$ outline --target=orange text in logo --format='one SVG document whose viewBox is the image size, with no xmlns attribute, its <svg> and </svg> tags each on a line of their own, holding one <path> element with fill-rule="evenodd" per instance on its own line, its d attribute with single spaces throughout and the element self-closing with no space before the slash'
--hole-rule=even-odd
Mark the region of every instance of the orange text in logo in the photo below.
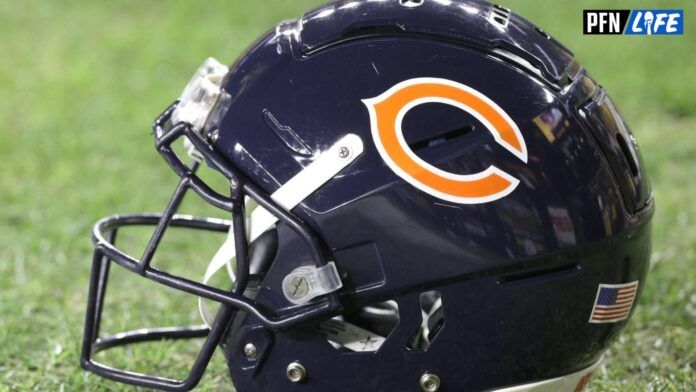
<svg viewBox="0 0 696 392">
<path fill-rule="evenodd" d="M 493 165 L 480 172 L 472 174 L 456 174 L 442 170 L 422 160 L 410 149 L 404 138 L 401 126 L 405 114 L 414 107 L 426 103 L 442 103 L 456 107 L 469 113 L 484 125 L 492 134 L 496 142 L 526 163 L 527 153 L 525 142 L 517 126 L 507 114 L 496 104 L 483 94 L 465 85 L 445 79 L 435 78 L 416 78 L 399 83 L 377 97 L 363 100 L 370 114 L 373 139 L 382 158 L 395 173 L 414 186 L 436 197 L 457 203 L 470 204 L 490 202 L 505 196 L 514 190 L 520 181 Z"/>
</svg>

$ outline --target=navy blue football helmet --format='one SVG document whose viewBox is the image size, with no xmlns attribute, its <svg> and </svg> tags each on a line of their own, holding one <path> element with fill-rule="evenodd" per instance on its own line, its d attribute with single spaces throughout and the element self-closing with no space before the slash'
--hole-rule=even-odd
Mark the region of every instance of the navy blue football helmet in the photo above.
<svg viewBox="0 0 696 392">
<path fill-rule="evenodd" d="M 116 381 L 166 390 L 189 390 L 198 383 L 216 347 L 223 349 L 234 384 L 239 391 L 489 391 L 570 391 L 583 389 L 609 345 L 626 325 L 646 276 L 651 245 L 652 193 L 635 140 L 603 88 L 576 62 L 572 53 L 542 30 L 504 8 L 474 0 L 356 0 L 331 3 L 270 30 L 229 68 L 209 58 L 179 98 L 154 121 L 155 147 L 181 179 L 164 213 L 110 216 L 97 223 L 93 233 L 95 247 L 81 361 L 84 368 Z M 114 263 L 157 283 L 221 304 L 215 313 L 200 301 L 204 326 L 144 329 L 101 338 L 99 329 L 110 264 Z M 206 339 L 187 379 L 180 381 L 108 368 L 92 359 L 95 352 L 136 342 L 188 338 Z M 200 282 L 184 278 L 149 265 L 168 226 L 229 233 Z M 129 225 L 153 225 L 155 231 L 140 259 L 114 246 L 116 232 Z M 176 214 L 183 195 L 190 189 L 210 204 L 230 214 L 230 221 Z M 218 192 L 196 174 L 199 167 L 226 177 L 230 192 Z M 231 287 L 214 287 L 208 280 L 218 271 L 227 269 Z M 186 165 L 172 147 L 176 140 L 184 140 L 192 162 Z"/>
</svg>

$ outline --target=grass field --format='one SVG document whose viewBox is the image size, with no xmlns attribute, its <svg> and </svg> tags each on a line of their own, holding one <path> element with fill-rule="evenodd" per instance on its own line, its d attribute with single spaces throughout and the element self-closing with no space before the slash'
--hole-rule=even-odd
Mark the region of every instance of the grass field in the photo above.
<svg viewBox="0 0 696 392">
<path fill-rule="evenodd" d="M 192 2 L 138 1 L 92 2 L 62 1 L 0 1 L 0 390 L 117 390 L 128 389 L 80 371 L 78 361 L 91 252 L 90 227 L 100 217 L 114 212 L 161 211 L 176 180 L 152 147 L 149 129 L 153 117 L 179 93 L 196 67 L 209 55 L 229 63 L 255 38 L 278 21 L 295 17 L 318 1 L 298 0 L 249 1 L 206 1 L 204 8 Z M 582 1 L 559 5 L 557 1 L 506 1 L 502 3 L 532 20 L 574 50 L 579 60 L 606 86 L 637 136 L 653 182 L 658 208 L 655 218 L 654 265 L 637 310 L 626 332 L 613 347 L 591 387 L 595 391 L 696 391 L 696 227 L 696 87 L 696 38 L 692 24 L 696 8 L 693 2 Z M 112 332 L 148 325 L 197 322 L 195 304 L 191 297 L 158 289 L 114 268 L 109 300 L 127 300 L 127 304 L 108 302 L 105 329 Z M 638 7 L 685 8 L 687 35 L 679 37 L 590 37 L 581 35 L 581 8 L 634 8 Z M 116 365 L 180 376 L 195 354 L 196 344 L 146 345 L 127 350 L 117 350 L 103 359 Z M 175 232 L 164 257 L 174 255 L 182 262 L 175 267 L 196 279 L 218 243 L 202 237 L 186 244 L 185 233 Z M 201 390 L 231 390 L 223 359 L 218 353 L 202 383 Z M 134 233 L 121 240 L 133 250 L 144 244 Z M 185 210 L 206 213 L 209 209 L 191 199 Z"/>
</svg>

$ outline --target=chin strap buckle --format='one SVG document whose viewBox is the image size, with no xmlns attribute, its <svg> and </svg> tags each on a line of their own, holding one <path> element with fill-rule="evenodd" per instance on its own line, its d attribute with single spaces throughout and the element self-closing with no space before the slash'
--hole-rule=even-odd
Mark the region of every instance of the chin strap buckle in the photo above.
<svg viewBox="0 0 696 392">
<path fill-rule="evenodd" d="M 320 267 L 308 265 L 299 267 L 294 270 L 283 279 L 282 286 L 283 293 L 288 301 L 298 305 L 304 304 L 319 296 L 334 292 L 342 287 L 342 282 L 334 261 Z"/>
</svg>

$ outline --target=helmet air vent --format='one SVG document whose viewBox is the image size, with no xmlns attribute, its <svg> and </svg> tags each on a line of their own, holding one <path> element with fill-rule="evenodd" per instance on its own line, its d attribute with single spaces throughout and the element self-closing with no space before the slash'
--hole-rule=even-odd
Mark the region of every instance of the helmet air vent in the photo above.
<svg viewBox="0 0 696 392">
<path fill-rule="evenodd" d="M 489 22 L 496 26 L 498 28 L 502 30 L 506 29 L 508 25 L 510 20 L 511 12 L 509 9 L 502 7 L 498 5 L 492 5 L 489 16 Z"/>
</svg>

